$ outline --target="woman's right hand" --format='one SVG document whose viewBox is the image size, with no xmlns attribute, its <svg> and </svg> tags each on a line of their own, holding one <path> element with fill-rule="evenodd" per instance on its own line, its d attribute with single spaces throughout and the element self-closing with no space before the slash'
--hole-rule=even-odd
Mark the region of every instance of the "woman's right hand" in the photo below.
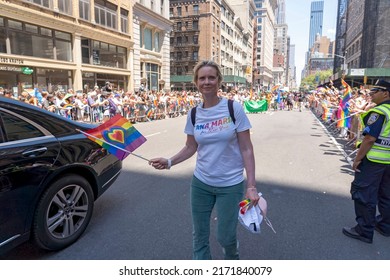
<svg viewBox="0 0 390 280">
<path fill-rule="evenodd" d="M 153 166 L 156 169 L 162 170 L 163 169 L 169 169 L 168 163 L 168 159 L 164 158 L 154 158 L 149 161 L 149 165 Z"/>
</svg>

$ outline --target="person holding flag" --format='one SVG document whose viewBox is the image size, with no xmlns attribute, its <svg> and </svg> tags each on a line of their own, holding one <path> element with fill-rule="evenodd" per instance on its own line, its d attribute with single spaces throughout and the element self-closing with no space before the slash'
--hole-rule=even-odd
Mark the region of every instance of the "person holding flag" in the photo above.
<svg viewBox="0 0 390 280">
<path fill-rule="evenodd" d="M 210 225 L 210 218 L 215 205 L 218 213 L 217 239 L 223 249 L 225 259 L 239 259 L 237 235 L 239 204 L 244 195 L 244 168 L 246 172 L 246 193 L 245 197 L 251 200 L 251 205 L 257 205 L 260 198 L 256 189 L 254 153 L 249 131 L 251 125 L 241 105 L 234 101 L 232 102 L 233 119 L 229 111 L 228 100 L 217 95 L 222 82 L 222 75 L 219 65 L 212 61 L 201 61 L 194 67 L 194 82 L 203 97 L 203 102 L 196 107 L 197 109 L 193 125 L 190 113 L 184 131 L 187 135 L 187 140 L 184 147 L 170 159 L 162 158 L 155 158 L 150 160 L 150 164 L 157 169 L 168 169 L 198 153 L 194 174 L 191 186 L 191 201 L 193 228 L 193 259 L 211 259 L 211 255 L 209 243 Z"/>
<path fill-rule="evenodd" d="M 354 205 L 357 225 L 353 227 L 344 227 L 342 231 L 346 236 L 368 243 L 372 243 L 374 233 L 374 229 L 384 236 L 390 236 L 390 130 L 390 83 L 379 79 L 369 93 L 372 100 L 377 106 L 360 115 L 364 128 L 363 133 L 364 137 L 359 146 L 359 149 L 353 163 L 353 169 L 355 173 L 354 179 L 351 185 L 351 194 Z M 379 213 L 376 217 L 376 209 L 378 208 Z"/>
</svg>

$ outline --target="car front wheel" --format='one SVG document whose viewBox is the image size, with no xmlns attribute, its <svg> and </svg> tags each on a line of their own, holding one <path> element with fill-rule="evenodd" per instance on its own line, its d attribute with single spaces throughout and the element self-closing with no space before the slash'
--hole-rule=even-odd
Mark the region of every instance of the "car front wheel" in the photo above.
<svg viewBox="0 0 390 280">
<path fill-rule="evenodd" d="M 59 250 L 64 248 L 75 242 L 82 234 L 90 221 L 92 215 L 94 203 L 92 188 L 86 179 L 77 175 L 67 175 L 51 184 L 49 188 L 45 191 L 41 198 L 35 213 L 33 228 L 33 237 L 38 246 L 44 249 L 51 250 Z"/>
</svg>

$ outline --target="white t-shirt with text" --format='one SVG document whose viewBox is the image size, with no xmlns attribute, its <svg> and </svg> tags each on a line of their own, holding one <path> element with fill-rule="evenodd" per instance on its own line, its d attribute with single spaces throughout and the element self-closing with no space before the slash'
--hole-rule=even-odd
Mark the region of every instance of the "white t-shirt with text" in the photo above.
<svg viewBox="0 0 390 280">
<path fill-rule="evenodd" d="M 237 184 L 244 180 L 244 165 L 237 137 L 237 132 L 241 132 L 250 129 L 251 125 L 241 105 L 236 102 L 233 103 L 235 123 L 231 120 L 229 112 L 227 99 L 223 98 L 216 106 L 209 108 L 202 108 L 203 104 L 200 104 L 197 108 L 196 115 L 195 126 L 192 125 L 190 111 L 187 117 L 187 121 L 184 132 L 189 135 L 193 135 L 198 145 L 197 154 L 197 159 L 194 176 L 204 183 L 210 185 L 217 187 L 225 187 Z"/>
</svg>

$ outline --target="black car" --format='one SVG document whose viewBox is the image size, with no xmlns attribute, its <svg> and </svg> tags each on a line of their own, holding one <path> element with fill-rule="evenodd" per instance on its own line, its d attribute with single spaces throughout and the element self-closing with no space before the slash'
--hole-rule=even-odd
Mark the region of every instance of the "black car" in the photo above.
<svg viewBox="0 0 390 280">
<path fill-rule="evenodd" d="M 94 206 L 94 201 L 108 189 L 118 177 L 122 168 L 122 162 L 112 155 L 107 153 L 103 148 L 80 133 L 76 129 L 85 131 L 97 125 L 75 122 L 58 115 L 19 101 L 0 96 L 0 254 L 30 239 L 40 247 L 49 250 L 59 250 L 75 242 L 85 230 L 91 218 Z"/>
</svg>

